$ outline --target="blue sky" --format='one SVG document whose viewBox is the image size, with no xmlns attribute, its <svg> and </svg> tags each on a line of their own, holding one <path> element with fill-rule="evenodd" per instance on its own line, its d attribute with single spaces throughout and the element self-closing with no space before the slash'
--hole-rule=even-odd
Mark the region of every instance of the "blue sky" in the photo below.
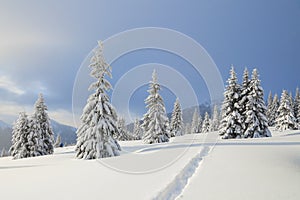
<svg viewBox="0 0 300 200">
<path fill-rule="evenodd" d="M 104 40 L 115 34 L 130 29 L 142 27 L 162 27 L 176 30 L 185 34 L 195 40 L 204 47 L 216 64 L 225 82 L 230 66 L 234 65 L 240 78 L 245 66 L 252 70 L 255 66 L 259 70 L 265 92 L 273 91 L 280 94 L 282 89 L 287 89 L 294 92 L 295 88 L 300 85 L 300 2 L 295 0 L 279 1 L 248 1 L 238 0 L 210 1 L 204 0 L 192 1 L 130 1 L 34 1 L 9 1 L 1 2 L 0 17 L 0 119 L 10 122 L 14 120 L 19 111 L 25 110 L 30 113 L 39 92 L 44 93 L 51 117 L 64 123 L 72 124 L 72 94 L 74 81 L 78 70 L 82 62 L 87 55 L 95 46 L 97 40 Z M 193 72 L 189 64 L 173 55 L 153 50 L 145 50 L 124 55 L 113 63 L 113 75 L 116 79 L 135 66 L 147 63 L 160 63 L 172 66 L 180 65 L 187 71 L 186 76 L 197 93 L 200 102 L 209 101 L 208 91 L 202 78 L 198 76 L 193 76 Z M 144 112 L 142 100 L 146 94 L 147 86 L 142 86 L 133 96 L 130 101 L 130 107 L 138 116 Z M 175 97 L 172 92 L 165 89 L 163 94 L 166 100 L 167 110 L 170 111 Z M 125 66 L 122 70 L 119 66 Z"/>
</svg>

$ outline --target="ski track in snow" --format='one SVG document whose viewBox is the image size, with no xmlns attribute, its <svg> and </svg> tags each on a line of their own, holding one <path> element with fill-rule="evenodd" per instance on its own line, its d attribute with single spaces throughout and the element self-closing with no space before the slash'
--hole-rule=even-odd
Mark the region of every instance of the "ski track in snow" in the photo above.
<svg viewBox="0 0 300 200">
<path fill-rule="evenodd" d="M 211 150 L 213 149 L 214 145 L 212 146 L 204 146 L 202 150 L 197 155 L 192 158 L 189 162 L 176 176 L 165 188 L 158 193 L 156 197 L 153 198 L 153 200 L 172 200 L 177 198 L 182 193 L 184 189 L 188 184 L 188 182 L 192 176 L 193 176 L 200 165 L 204 157 L 208 155 Z"/>
</svg>

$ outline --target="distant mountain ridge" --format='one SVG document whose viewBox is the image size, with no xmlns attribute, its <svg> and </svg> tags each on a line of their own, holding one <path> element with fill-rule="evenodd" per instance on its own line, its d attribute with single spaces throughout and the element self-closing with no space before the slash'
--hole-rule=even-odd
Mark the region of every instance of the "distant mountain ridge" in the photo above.
<svg viewBox="0 0 300 200">
<path fill-rule="evenodd" d="M 76 130 L 78 130 L 74 127 L 62 124 L 53 120 L 51 120 L 51 124 L 54 134 L 55 140 L 58 134 L 59 136 L 60 134 L 62 141 L 61 139 L 62 143 L 70 145 L 71 144 L 75 144 L 77 136 L 76 135 Z"/>
<path fill-rule="evenodd" d="M 11 144 L 11 139 L 12 129 L 11 125 L 7 124 L 7 123 L 1 120 L 0 121 L 0 152 L 4 147 L 7 151 L 10 148 Z"/>
<path fill-rule="evenodd" d="M 63 144 L 71 145 L 76 143 L 76 128 L 74 127 L 62 124 L 53 120 L 51 120 L 51 124 L 54 134 L 54 141 L 59 133 L 59 136 L 60 134 L 62 140 L 61 140 Z M 9 149 L 11 145 L 12 131 L 12 126 L 1 120 L 0 121 L 0 150 L 4 148 L 7 150 Z"/>
</svg>

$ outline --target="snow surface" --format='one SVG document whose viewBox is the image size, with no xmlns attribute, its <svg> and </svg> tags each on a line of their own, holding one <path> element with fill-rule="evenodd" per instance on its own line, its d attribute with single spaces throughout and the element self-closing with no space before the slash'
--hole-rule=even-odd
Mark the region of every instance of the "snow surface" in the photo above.
<svg viewBox="0 0 300 200">
<path fill-rule="evenodd" d="M 182 199 L 268 199 L 300 199 L 300 131 L 290 131 L 280 132 L 272 131 L 273 138 L 223 140 L 217 139 L 217 131 L 205 134 L 191 134 L 171 138 L 170 142 L 150 145 L 144 144 L 140 141 L 128 141 L 120 142 L 123 151 L 120 156 L 98 160 L 81 160 L 75 159 L 74 147 L 56 148 L 54 155 L 14 160 L 10 157 L 0 158 L 0 199 L 18 199 L 29 200 L 41 199 L 45 200 L 56 199 L 72 200 L 93 199 Z"/>
<path fill-rule="evenodd" d="M 265 200 L 296 199 L 300 199 L 300 131 L 293 131 L 279 132 L 273 131 L 273 138 L 238 140 L 225 140 L 219 141 L 210 155 L 206 157 L 204 162 L 191 179 L 188 186 L 177 199 L 196 199 L 197 196 L 207 200 L 212 199 L 240 199 L 247 200 L 260 199 Z"/>
</svg>

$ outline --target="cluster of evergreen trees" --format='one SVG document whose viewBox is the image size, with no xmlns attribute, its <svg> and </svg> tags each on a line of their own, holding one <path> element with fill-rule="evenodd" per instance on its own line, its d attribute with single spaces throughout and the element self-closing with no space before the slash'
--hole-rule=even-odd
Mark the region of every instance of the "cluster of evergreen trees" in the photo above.
<svg viewBox="0 0 300 200">
<path fill-rule="evenodd" d="M 190 125 L 188 123 L 186 126 L 186 133 L 194 134 L 195 133 L 205 133 L 219 130 L 219 123 L 220 121 L 218 107 L 216 104 L 213 109 L 213 113 L 211 119 L 208 112 L 205 112 L 203 121 L 202 118 L 202 117 L 199 113 L 198 109 L 196 108 L 194 112 L 192 120 L 191 127 L 187 127 Z"/>
<path fill-rule="evenodd" d="M 124 118 L 118 117 L 116 112 L 110 102 L 107 92 L 112 88 L 105 76 L 111 77 L 111 68 L 106 62 L 103 56 L 103 47 L 101 42 L 99 42 L 89 65 L 92 71 L 91 76 L 97 80 L 89 87 L 95 91 L 89 98 L 81 116 L 81 124 L 77 131 L 77 135 L 76 154 L 77 158 L 88 159 L 94 159 L 119 155 L 120 147 L 117 141 L 132 140 L 138 140 L 142 139 L 147 144 L 168 142 L 171 137 L 183 135 L 186 131 L 184 131 L 181 106 L 178 97 L 174 103 L 174 107 L 170 120 L 167 115 L 163 99 L 159 93 L 161 88 L 158 80 L 156 71 L 154 70 L 152 75 L 152 79 L 149 83 L 148 96 L 145 100 L 147 111 L 141 120 L 136 119 L 134 123 L 133 133 L 129 133 L 126 128 Z M 194 116 L 190 133 L 196 133 L 214 131 L 218 130 L 219 122 L 219 115 L 217 106 L 215 106 L 211 120 L 208 113 L 205 114 L 203 122 L 196 110 Z"/>
<path fill-rule="evenodd" d="M 54 139 L 53 138 L 53 133 L 50 122 L 47 112 L 47 107 L 45 104 L 44 99 L 42 94 L 40 94 L 39 97 L 34 106 L 34 113 L 30 117 L 24 112 L 19 113 L 19 117 L 13 126 L 12 145 L 9 151 L 15 160 L 16 159 L 52 154 L 54 149 L 53 144 Z"/>
<path fill-rule="evenodd" d="M 220 133 L 223 139 L 238 138 L 271 137 L 271 133 L 268 128 L 268 121 L 266 116 L 267 110 L 264 100 L 263 88 L 261 86 L 259 77 L 257 69 L 253 70 L 251 79 L 249 79 L 248 69 L 244 69 L 243 80 L 241 86 L 238 82 L 236 74 L 233 67 L 232 67 L 230 71 L 230 76 L 227 82 L 228 84 L 225 90 L 224 95 L 224 100 L 222 106 L 222 114 L 220 128 Z"/>
<path fill-rule="evenodd" d="M 181 106 L 178 98 L 176 99 L 171 117 L 171 119 L 168 118 L 167 115 L 163 99 L 159 93 L 160 89 L 160 84 L 158 83 L 157 74 L 154 69 L 152 76 L 152 80 L 149 84 L 149 96 L 145 100 L 146 106 L 148 109 L 147 113 L 143 116 L 142 120 L 142 124 L 140 124 L 140 120 L 136 118 L 134 125 L 133 134 L 127 134 L 132 136 L 128 138 L 137 140 L 142 139 L 144 142 L 149 144 L 156 143 L 168 142 L 170 137 L 180 136 L 184 134 L 183 127 L 183 123 Z"/>
<path fill-rule="evenodd" d="M 233 67 L 230 71 L 230 76 L 227 82 L 228 84 L 224 93 L 224 99 L 221 114 L 219 114 L 217 105 L 214 106 L 212 117 L 206 112 L 203 121 L 196 108 L 194 113 L 191 125 L 183 126 L 182 112 L 179 99 L 176 99 L 170 121 L 167 115 L 163 99 L 159 93 L 161 88 L 158 82 L 157 75 L 154 69 L 148 90 L 149 96 L 145 99 L 145 103 L 148 110 L 141 120 L 136 119 L 134 123 L 133 133 L 129 133 L 126 128 L 124 118 L 118 117 L 116 111 L 110 103 L 109 97 L 106 93 L 112 88 L 106 76 L 111 77 L 111 68 L 105 61 L 103 54 L 103 47 L 100 41 L 90 62 L 91 76 L 97 80 L 89 87 L 95 92 L 89 97 L 81 118 L 81 124 L 77 131 L 76 157 L 84 159 L 94 159 L 115 156 L 119 155 L 120 147 L 118 140 L 138 140 L 142 139 L 146 144 L 168 142 L 171 137 L 182 135 L 185 133 L 197 133 L 215 131 L 219 130 L 223 139 L 241 138 L 272 137 L 267 126 L 275 124 L 281 129 L 294 128 L 290 121 L 299 120 L 300 100 L 298 91 L 294 100 L 284 91 L 280 103 L 278 103 L 278 97 L 269 97 L 268 109 L 264 101 L 264 93 L 260 81 L 257 69 L 252 70 L 252 75 L 250 80 L 247 68 L 244 72 L 242 84 L 238 83 L 237 77 Z M 276 112 L 276 116 L 272 113 Z"/>
<path fill-rule="evenodd" d="M 271 91 L 268 97 L 267 104 L 264 101 L 264 96 L 263 89 L 261 86 L 257 69 L 254 69 L 250 80 L 247 68 L 244 71 L 242 84 L 238 84 L 237 76 L 232 66 L 229 79 L 227 81 L 228 84 L 224 93 L 224 99 L 222 107 L 222 113 L 220 125 L 220 134 L 224 139 L 235 138 L 271 137 L 271 134 L 267 126 L 275 126 L 276 130 L 284 131 L 288 129 L 292 130 L 300 128 L 300 98 L 299 89 L 297 88 L 294 97 L 285 90 L 283 90 L 280 101 L 276 93 L 273 98 Z"/>
<path fill-rule="evenodd" d="M 273 98 L 271 91 L 269 94 L 267 102 L 267 117 L 269 126 L 275 126 L 276 129 L 282 131 L 289 129 L 289 130 L 300 129 L 300 97 L 299 88 L 297 88 L 296 91 L 294 98 L 291 92 L 289 94 L 287 90 L 283 90 L 279 101 L 278 97 L 276 93 Z"/>
<path fill-rule="evenodd" d="M 103 46 L 101 42 L 98 42 L 98 46 L 95 51 L 89 66 L 91 69 L 91 76 L 97 80 L 89 86 L 94 92 L 88 99 L 81 118 L 81 124 L 77 131 L 76 157 L 82 159 L 95 159 L 114 156 L 118 156 L 121 148 L 117 140 L 124 140 L 143 139 L 144 142 L 149 144 L 153 143 L 168 142 L 170 137 L 184 134 L 183 133 L 182 128 L 182 112 L 178 98 L 174 105 L 174 110 L 172 114 L 171 123 L 169 122 L 163 100 L 159 93 L 160 89 L 160 85 L 158 82 L 156 73 L 154 70 L 149 86 L 149 95 L 144 102 L 147 104 L 148 111 L 144 116 L 142 120 L 142 125 L 137 118 L 134 124 L 133 135 L 126 130 L 125 121 L 122 117 L 118 117 L 116 111 L 110 103 L 109 97 L 106 93 L 111 89 L 111 85 L 105 76 L 111 77 L 111 68 L 106 62 L 103 56 Z"/>
<path fill-rule="evenodd" d="M 129 132 L 126 127 L 125 120 L 123 117 L 118 117 L 117 124 L 117 128 L 118 126 L 119 133 L 116 137 L 117 140 L 120 141 L 135 140 L 136 138 L 131 134 Z"/>
<path fill-rule="evenodd" d="M 152 75 L 152 80 L 149 84 L 149 95 L 145 101 L 148 111 L 141 120 L 143 124 L 140 124 L 140 120 L 136 119 L 134 123 L 133 133 L 128 132 L 126 128 L 124 118 L 120 117 L 119 118 L 117 123 L 119 124 L 118 127 L 119 133 L 116 139 L 120 141 L 129 140 L 138 140 L 142 139 L 146 143 L 157 143 L 168 142 L 170 137 L 180 136 L 184 134 L 183 127 L 183 123 L 181 106 L 178 98 L 176 99 L 171 117 L 171 119 L 168 118 L 166 112 L 163 99 L 159 94 L 160 86 L 157 79 L 157 75 L 155 69 Z"/>
</svg>

